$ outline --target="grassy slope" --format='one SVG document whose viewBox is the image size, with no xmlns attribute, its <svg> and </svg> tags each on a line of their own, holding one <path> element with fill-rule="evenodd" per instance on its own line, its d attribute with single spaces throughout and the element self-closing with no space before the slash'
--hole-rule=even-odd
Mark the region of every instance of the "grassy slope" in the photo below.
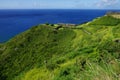
<svg viewBox="0 0 120 80">
<path fill-rule="evenodd" d="M 0 79 L 3 80 L 119 80 L 120 76 L 120 43 L 114 41 L 115 39 L 119 39 L 120 35 L 119 31 L 120 31 L 119 19 L 112 18 L 107 16 L 107 17 L 98 18 L 98 19 L 94 21 L 84 25 L 78 26 L 78 27 L 74 29 L 66 28 L 61 28 L 57 30 L 55 30 L 53 26 L 45 25 L 39 25 L 17 36 L 6 43 L 2 45 L 0 45 L 1 50 L 0 51 Z"/>
<path fill-rule="evenodd" d="M 120 19 L 115 18 L 111 16 L 103 16 L 103 17 L 96 19 L 94 19 L 96 20 L 89 24 L 94 25 L 100 25 L 111 26 L 115 26 L 120 23 Z"/>
</svg>

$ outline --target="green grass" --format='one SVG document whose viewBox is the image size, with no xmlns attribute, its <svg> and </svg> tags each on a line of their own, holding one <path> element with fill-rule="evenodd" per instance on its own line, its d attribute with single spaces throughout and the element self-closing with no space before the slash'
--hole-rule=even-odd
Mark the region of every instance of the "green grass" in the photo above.
<svg viewBox="0 0 120 80">
<path fill-rule="evenodd" d="M 105 16 L 98 18 L 94 20 L 94 21 L 89 24 L 92 25 L 100 25 L 111 26 L 115 26 L 119 24 L 120 23 L 120 19 L 115 18 L 111 16 Z"/>
<path fill-rule="evenodd" d="M 120 39 L 120 26 L 118 23 L 120 20 L 105 16 L 105 17 L 100 18 L 92 22 L 81 25 L 79 27 L 73 28 L 61 28 L 57 29 L 55 28 L 59 25 L 40 25 L 33 27 L 30 29 L 16 36 L 7 42 L 3 44 L 0 45 L 0 80 L 119 80 L 120 78 L 120 44 L 119 42 L 115 42 L 116 39 Z M 107 20 L 109 22 L 104 22 Z M 112 21 L 114 23 L 109 23 Z"/>
</svg>

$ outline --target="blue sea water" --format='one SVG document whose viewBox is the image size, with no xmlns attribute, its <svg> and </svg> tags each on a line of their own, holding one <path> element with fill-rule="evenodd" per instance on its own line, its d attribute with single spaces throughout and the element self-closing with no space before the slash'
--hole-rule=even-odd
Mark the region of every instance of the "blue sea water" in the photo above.
<svg viewBox="0 0 120 80">
<path fill-rule="evenodd" d="M 33 26 L 40 24 L 47 23 L 70 23 L 79 24 L 90 21 L 95 18 L 98 17 L 102 16 L 107 12 L 112 10 L 74 10 L 70 9 L 66 10 L 58 9 L 60 10 L 54 9 L 55 10 L 50 9 L 46 10 L 48 9 L 43 10 L 45 9 L 41 9 L 39 10 L 0 10 L 0 42 L 4 42 L 8 40 L 14 36 L 28 29 Z"/>
</svg>

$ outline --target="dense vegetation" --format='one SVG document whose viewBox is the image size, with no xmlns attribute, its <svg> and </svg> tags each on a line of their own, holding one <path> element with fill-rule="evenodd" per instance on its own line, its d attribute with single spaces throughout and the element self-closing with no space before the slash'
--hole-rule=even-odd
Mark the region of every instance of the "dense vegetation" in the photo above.
<svg viewBox="0 0 120 80">
<path fill-rule="evenodd" d="M 57 25 L 50 25 L 48 24 L 44 25 L 40 25 L 33 27 L 27 31 L 20 34 L 15 37 L 7 42 L 3 44 L 0 44 L 0 80 L 119 80 L 120 78 L 120 28 L 119 19 L 112 18 L 108 16 L 105 16 L 88 23 L 81 25 L 77 26 L 74 28 L 61 27 Z"/>
<path fill-rule="evenodd" d="M 111 26 L 115 26 L 120 23 L 120 19 L 115 18 L 111 16 L 104 16 L 99 18 L 98 18 L 93 21 L 90 25 L 100 25 Z"/>
</svg>

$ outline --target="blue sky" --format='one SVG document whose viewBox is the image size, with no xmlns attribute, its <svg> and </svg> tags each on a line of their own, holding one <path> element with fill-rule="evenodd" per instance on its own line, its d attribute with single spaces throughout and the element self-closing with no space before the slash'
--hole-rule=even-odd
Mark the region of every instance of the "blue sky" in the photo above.
<svg viewBox="0 0 120 80">
<path fill-rule="evenodd" d="M 120 9 L 120 0 L 0 0 L 0 9 Z"/>
</svg>

